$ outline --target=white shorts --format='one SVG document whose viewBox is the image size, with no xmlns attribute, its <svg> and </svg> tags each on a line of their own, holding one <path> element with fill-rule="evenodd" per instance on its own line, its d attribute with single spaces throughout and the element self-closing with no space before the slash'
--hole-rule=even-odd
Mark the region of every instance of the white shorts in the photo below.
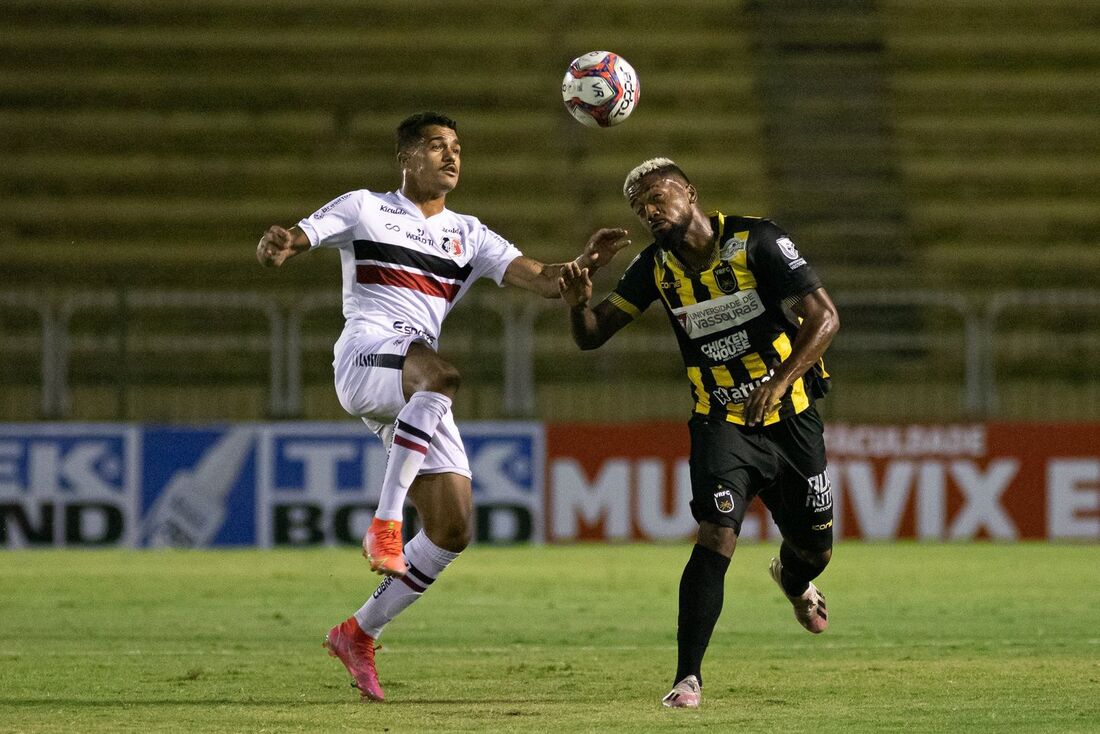
<svg viewBox="0 0 1100 734">
<path fill-rule="evenodd" d="M 335 345 L 333 363 L 337 396 L 343 408 L 350 414 L 359 418 L 384 442 L 388 451 L 392 442 L 394 421 L 402 408 L 407 404 L 402 391 L 402 368 L 406 354 L 411 344 L 425 341 L 418 335 L 382 335 L 374 333 L 345 331 Z M 471 478 L 468 459 L 452 413 L 449 409 L 438 425 L 418 474 L 456 473 Z"/>
</svg>

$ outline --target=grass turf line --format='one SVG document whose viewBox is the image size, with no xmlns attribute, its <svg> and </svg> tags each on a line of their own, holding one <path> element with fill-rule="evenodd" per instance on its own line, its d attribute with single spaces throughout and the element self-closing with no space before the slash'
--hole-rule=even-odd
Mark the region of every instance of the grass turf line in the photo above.
<svg viewBox="0 0 1100 734">
<path fill-rule="evenodd" d="M 0 575 L 0 731 L 56 732 L 181 731 L 644 731 L 697 730 L 856 732 L 1100 732 L 1100 587 L 1097 583 L 1097 545 L 881 545 L 848 543 L 840 546 L 820 585 L 829 600 L 831 629 L 817 637 L 802 630 L 766 572 L 772 544 L 739 547 L 726 580 L 726 605 L 704 664 L 704 705 L 700 711 L 663 711 L 657 703 L 674 674 L 676 596 L 688 545 L 472 548 L 384 634 L 377 662 L 388 701 L 362 705 L 343 668 L 319 646 L 325 631 L 354 611 L 377 585 L 355 548 L 297 551 L 5 552 Z"/>
</svg>

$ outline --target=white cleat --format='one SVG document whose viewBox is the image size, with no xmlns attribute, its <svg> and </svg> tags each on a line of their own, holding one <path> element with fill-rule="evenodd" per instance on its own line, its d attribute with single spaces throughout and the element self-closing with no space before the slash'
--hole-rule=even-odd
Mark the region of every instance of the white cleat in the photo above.
<svg viewBox="0 0 1100 734">
<path fill-rule="evenodd" d="M 828 625 L 827 611 L 825 598 L 811 581 L 806 591 L 800 596 L 792 597 L 783 592 L 793 606 L 796 619 L 803 627 L 814 634 L 818 634 L 824 631 Z M 782 569 L 782 562 L 777 558 L 772 558 L 770 566 L 770 575 L 783 591 L 781 579 Z"/>
<path fill-rule="evenodd" d="M 699 708 L 701 701 L 701 687 L 695 675 L 689 675 L 677 683 L 668 694 L 662 698 L 661 702 L 664 707 L 675 708 Z"/>
</svg>

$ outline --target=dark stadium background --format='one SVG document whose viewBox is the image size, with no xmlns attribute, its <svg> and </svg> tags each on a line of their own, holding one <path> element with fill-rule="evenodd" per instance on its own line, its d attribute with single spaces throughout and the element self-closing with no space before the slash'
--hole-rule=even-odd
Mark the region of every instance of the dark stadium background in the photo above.
<svg viewBox="0 0 1100 734">
<path fill-rule="evenodd" d="M 1100 290 L 1100 85 L 1100 11 L 1094 3 L 970 0 L 901 1 L 604 3 L 556 2 L 299 2 L 238 0 L 156 3 L 121 0 L 10 0 L 0 38 L 0 226 L 5 261 L 0 280 L 0 419 L 195 422 L 276 418 L 343 419 L 330 384 L 330 346 L 340 327 L 336 254 L 312 254 L 275 273 L 254 263 L 253 245 L 269 223 L 290 224 L 347 189 L 397 187 L 391 129 L 409 112 L 433 108 L 457 118 L 466 161 L 451 207 L 475 214 L 538 259 L 570 258 L 597 225 L 628 225 L 643 239 L 619 193 L 625 171 L 647 156 L 672 156 L 694 177 L 707 207 L 777 218 L 821 273 L 842 309 L 844 331 L 827 356 L 837 384 L 823 411 L 833 421 L 1096 420 L 1100 414 Z M 595 354 L 578 354 L 569 342 L 562 310 L 480 284 L 450 318 L 441 349 L 465 374 L 459 419 L 535 418 L 554 422 L 684 418 L 689 404 L 673 341 L 656 312 Z M 642 82 L 641 103 L 628 123 L 612 130 L 589 130 L 572 121 L 560 104 L 558 86 L 568 60 L 595 47 L 615 50 L 636 66 Z"/>
</svg>

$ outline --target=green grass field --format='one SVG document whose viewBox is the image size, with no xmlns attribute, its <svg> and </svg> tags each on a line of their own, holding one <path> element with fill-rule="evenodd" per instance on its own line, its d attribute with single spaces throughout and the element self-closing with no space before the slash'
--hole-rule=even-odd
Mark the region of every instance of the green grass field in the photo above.
<svg viewBox="0 0 1100 734">
<path fill-rule="evenodd" d="M 704 665 L 705 699 L 700 711 L 662 710 L 658 703 L 674 672 L 676 592 L 687 545 L 471 548 L 424 598 L 388 629 L 377 661 L 388 702 L 362 705 L 343 668 L 319 646 L 325 630 L 351 613 L 376 585 L 356 550 L 188 552 L 5 552 L 0 570 L 0 732 L 243 731 L 696 731 L 791 732 L 1099 732 L 1100 720 L 1100 550 L 1097 546 L 844 544 L 819 584 L 829 599 L 831 628 L 816 638 L 801 629 L 766 573 L 772 545 L 740 547 L 727 578 L 726 605 Z"/>
</svg>

